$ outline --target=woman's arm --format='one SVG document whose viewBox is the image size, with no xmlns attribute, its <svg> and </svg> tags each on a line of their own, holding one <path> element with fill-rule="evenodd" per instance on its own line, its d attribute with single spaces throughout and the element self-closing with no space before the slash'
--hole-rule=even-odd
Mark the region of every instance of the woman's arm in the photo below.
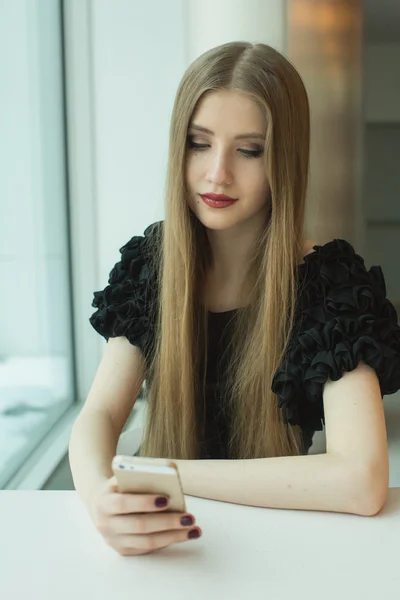
<svg viewBox="0 0 400 600">
<path fill-rule="evenodd" d="M 139 394 L 145 375 L 145 362 L 141 351 L 130 343 L 125 337 L 110 338 L 109 340 L 84 406 L 73 427 L 69 445 L 69 458 L 74 484 L 78 494 L 90 509 L 92 491 L 105 480 L 113 476 L 111 464 L 116 451 L 119 436 Z"/>
<path fill-rule="evenodd" d="M 111 463 L 115 453 L 119 436 L 114 427 L 110 416 L 105 412 L 94 409 L 81 414 L 74 423 L 69 444 L 69 460 L 75 488 L 79 496 L 90 511 L 91 505 L 92 491 L 112 476 Z"/>
<path fill-rule="evenodd" d="M 388 451 L 382 398 L 376 372 L 361 360 L 356 369 L 350 372 L 345 372 L 339 380 L 325 382 L 323 397 L 327 446 L 327 454 L 243 460 L 222 460 L 178 461 L 184 490 L 187 494 L 236 503 L 273 508 L 315 510 L 351 513 L 367 516 L 375 515 L 386 503 L 389 481 Z"/>
<path fill-rule="evenodd" d="M 353 466 L 342 457 L 326 454 L 315 455 L 239 460 L 176 460 L 185 494 L 211 499 L 253 506 L 273 508 L 341 512 L 372 516 L 382 508 L 381 504 L 370 500 L 374 477 Z"/>
</svg>

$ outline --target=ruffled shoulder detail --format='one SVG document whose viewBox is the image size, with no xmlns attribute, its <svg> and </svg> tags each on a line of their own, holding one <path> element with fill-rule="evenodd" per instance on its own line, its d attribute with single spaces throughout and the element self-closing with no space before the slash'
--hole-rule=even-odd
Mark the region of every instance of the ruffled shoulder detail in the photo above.
<svg viewBox="0 0 400 600">
<path fill-rule="evenodd" d="M 287 422 L 293 425 L 298 425 L 304 429 L 321 430 L 325 422 L 323 406 L 323 387 L 328 378 L 335 381 L 341 378 L 344 372 L 354 370 L 362 360 L 376 371 L 382 395 L 395 393 L 400 387 L 400 330 L 396 309 L 386 297 L 386 286 L 381 266 L 372 266 L 368 272 L 362 257 L 357 254 L 350 243 L 341 239 L 335 239 L 322 246 L 314 246 L 314 252 L 305 256 L 304 261 L 298 268 L 298 299 L 296 309 L 296 323 L 284 361 L 274 375 L 271 390 L 279 396 L 279 405 Z"/>
<path fill-rule="evenodd" d="M 151 345 L 155 321 L 155 316 L 152 308 L 156 300 L 153 296 L 155 288 L 153 279 L 154 275 L 150 266 L 152 243 L 152 233 L 161 226 L 163 222 L 156 222 L 146 228 L 143 236 L 134 236 L 125 245 L 120 248 L 121 259 L 114 266 L 110 272 L 107 286 L 103 290 L 94 292 L 92 306 L 97 309 L 92 315 L 89 320 L 94 329 L 107 340 L 111 337 L 125 336 L 133 345 L 138 346 L 146 355 Z"/>
</svg>

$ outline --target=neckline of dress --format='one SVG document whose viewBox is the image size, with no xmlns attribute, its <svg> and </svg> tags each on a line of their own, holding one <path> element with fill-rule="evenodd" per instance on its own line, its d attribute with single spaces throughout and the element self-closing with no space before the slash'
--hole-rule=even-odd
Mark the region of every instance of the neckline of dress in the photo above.
<svg viewBox="0 0 400 600">
<path fill-rule="evenodd" d="M 223 311 L 217 312 L 208 310 L 208 314 L 215 315 L 224 315 L 233 313 L 247 307 L 241 307 L 239 308 L 231 309 L 227 311 Z"/>
<path fill-rule="evenodd" d="M 224 315 L 231 314 L 244 309 L 248 307 L 238 307 L 240 308 L 231 309 L 227 311 L 219 311 L 221 312 L 212 311 L 208 310 L 208 314 L 211 315 Z M 297 266 L 297 270 L 301 272 L 302 272 L 305 266 L 306 266 L 306 262 L 302 262 L 304 263 L 299 263 Z M 307 255 L 305 256 L 307 257 L 311 255 L 316 253 L 311 253 Z"/>
</svg>

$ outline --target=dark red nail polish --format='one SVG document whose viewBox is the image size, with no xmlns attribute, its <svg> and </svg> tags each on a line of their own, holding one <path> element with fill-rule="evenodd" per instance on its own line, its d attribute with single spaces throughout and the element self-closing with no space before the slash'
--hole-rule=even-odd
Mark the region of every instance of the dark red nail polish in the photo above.
<svg viewBox="0 0 400 600">
<path fill-rule="evenodd" d="M 168 499 L 165 497 L 157 497 L 155 501 L 155 505 L 160 508 L 166 506 L 168 502 Z"/>
<path fill-rule="evenodd" d="M 200 533 L 199 530 L 195 529 L 193 530 L 191 530 L 188 534 L 188 538 L 191 539 L 199 538 L 200 537 Z"/>
</svg>

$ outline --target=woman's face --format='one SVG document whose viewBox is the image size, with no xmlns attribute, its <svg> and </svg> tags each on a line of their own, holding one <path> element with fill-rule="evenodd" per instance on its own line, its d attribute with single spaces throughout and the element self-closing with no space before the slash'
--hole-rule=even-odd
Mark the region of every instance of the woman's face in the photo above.
<svg viewBox="0 0 400 600">
<path fill-rule="evenodd" d="M 269 210 L 269 183 L 266 175 L 263 157 L 266 126 L 262 111 L 250 97 L 236 92 L 222 90 L 207 93 L 200 102 L 189 125 L 187 140 L 186 176 L 189 193 L 188 203 L 193 212 L 206 228 L 221 230 L 235 226 L 250 220 L 264 223 Z M 207 193 L 224 194 L 236 199 L 236 202 L 225 208 L 216 208 L 208 206 L 200 196 Z M 202 131 L 194 126 L 206 128 L 208 132 Z"/>
</svg>

